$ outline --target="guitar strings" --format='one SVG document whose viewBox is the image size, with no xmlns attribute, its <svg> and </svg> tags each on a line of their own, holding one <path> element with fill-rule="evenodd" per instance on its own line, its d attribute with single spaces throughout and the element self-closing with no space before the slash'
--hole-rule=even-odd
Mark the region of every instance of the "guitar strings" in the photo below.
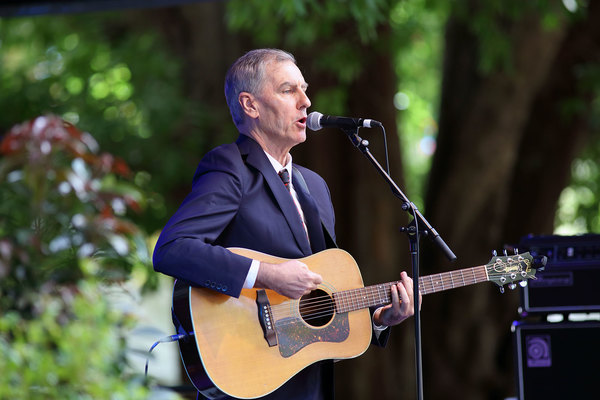
<svg viewBox="0 0 600 400">
<path fill-rule="evenodd" d="M 304 309 L 317 307 L 324 304 L 334 303 L 336 298 L 339 303 L 349 303 L 353 304 L 363 302 L 367 300 L 371 301 L 377 298 L 386 297 L 381 291 L 374 292 L 370 286 L 366 288 L 360 288 L 337 292 L 332 296 L 328 295 L 322 296 L 317 296 L 309 299 L 293 300 L 295 302 L 300 302 L 300 304 Z M 270 307 L 274 310 L 281 308 L 286 308 L 290 307 L 290 301 Z M 386 284 L 388 288 L 391 283 L 390 284 Z"/>
<path fill-rule="evenodd" d="M 303 319 L 319 318 L 336 311 L 336 301 L 329 296 L 319 296 L 314 298 L 303 300 L 293 300 L 277 305 L 271 306 L 271 310 L 274 316 L 283 318 L 300 315 L 301 313 L 305 318 Z M 374 302 L 375 299 L 381 299 L 380 293 L 371 293 L 367 296 L 363 296 L 359 299 L 357 298 L 353 299 L 353 303 L 357 303 L 360 301 L 367 301 Z M 389 295 L 387 299 L 384 298 L 382 304 L 386 304 L 390 302 Z M 366 307 L 356 307 L 357 309 Z"/>
<path fill-rule="evenodd" d="M 422 291 L 426 294 L 431 291 L 442 289 L 466 286 L 475 283 L 488 280 L 487 274 L 485 266 L 481 266 L 443 273 L 426 277 L 421 277 L 419 280 Z M 391 284 L 395 284 L 399 281 L 367 287 L 352 289 L 336 293 L 340 300 L 349 300 L 353 302 L 359 301 L 367 296 L 380 295 L 381 288 L 387 289 Z M 323 298 L 326 300 L 331 298 L 328 296 L 323 296 L 310 299 L 303 299 L 303 305 L 310 304 L 311 300 L 318 302 Z M 465 276 L 466 270 L 471 272 Z M 454 276 L 460 274 L 460 279 Z M 378 290 L 374 294 L 372 290 Z"/>
<path fill-rule="evenodd" d="M 487 280 L 487 277 L 484 271 L 475 271 L 472 277 L 467 277 L 461 276 L 461 281 L 459 282 L 447 273 L 438 274 L 438 278 L 433 278 L 435 275 L 420 278 L 420 286 L 425 294 L 438 288 L 442 287 L 442 289 L 448 288 L 465 286 L 474 283 Z M 350 302 L 355 303 L 363 301 L 365 299 L 372 300 L 377 296 L 382 296 L 381 289 L 385 289 L 384 297 L 389 296 L 387 289 L 393 284 L 395 284 L 399 281 L 378 285 L 341 291 L 335 293 L 336 298 L 341 302 Z M 303 307 L 317 305 L 325 302 L 333 301 L 331 296 L 327 295 L 325 296 L 319 296 L 308 299 L 302 299 L 302 303 Z M 282 308 L 290 307 L 285 303 L 281 303 Z M 271 309 L 277 309 L 279 305 L 274 305 Z"/>
<path fill-rule="evenodd" d="M 311 299 L 301 300 L 294 300 L 283 305 L 286 310 L 282 310 L 277 306 L 273 306 L 273 316 L 280 320 L 276 324 L 280 327 L 300 322 L 297 319 L 284 322 L 280 321 L 287 317 L 301 317 L 303 320 L 308 321 L 328 316 L 332 317 L 336 312 L 335 300 L 328 296 L 319 296 Z M 368 304 L 390 304 L 392 295 L 382 296 L 381 292 L 375 293 L 371 292 L 359 299 L 357 298 L 352 299 L 354 303 L 366 300 L 372 302 Z M 363 305 L 356 307 L 356 304 L 352 304 L 352 308 L 348 311 L 367 307 Z M 356 292 L 360 289 L 366 289 L 368 288 L 351 289 L 345 292 Z M 299 308 L 294 307 L 296 303 L 301 303 Z M 381 287 L 385 285 L 377 285 Z"/>
<path fill-rule="evenodd" d="M 281 315 L 281 313 L 274 312 L 273 315 L 281 318 L 277 321 L 276 318 L 276 327 L 283 327 L 288 325 L 295 324 L 300 322 L 300 318 L 305 321 L 311 321 L 320 318 L 328 316 L 333 318 L 333 316 L 336 312 L 335 307 L 333 301 L 326 300 L 327 306 L 314 308 L 317 311 L 308 312 L 304 312 L 301 313 L 299 309 L 289 310 L 293 312 L 287 315 Z M 287 317 L 297 317 L 297 319 L 286 321 L 281 321 Z M 391 298 L 388 297 L 387 304 L 391 303 Z M 298 303 L 298 300 L 293 301 Z M 303 307 L 303 311 L 306 309 Z"/>
<path fill-rule="evenodd" d="M 442 287 L 442 289 L 463 286 L 485 280 L 487 280 L 486 275 L 479 272 L 475 274 L 473 278 L 464 278 L 457 284 L 456 279 L 440 274 L 438 278 L 434 281 L 432 276 L 420 279 L 421 285 L 425 294 L 438 288 Z M 390 282 L 390 283 L 378 285 L 371 287 L 352 289 L 346 291 L 336 292 L 336 297 L 340 302 L 354 304 L 363 302 L 366 300 L 371 301 L 378 297 L 382 296 L 381 290 L 382 285 L 386 290 L 392 284 L 398 283 L 396 282 Z M 308 299 L 302 299 L 301 305 L 306 308 L 317 306 L 334 301 L 330 295 L 320 296 Z M 272 310 L 277 310 L 279 307 L 286 308 L 290 306 L 286 303 L 272 306 Z M 383 295 L 384 298 L 389 298 L 387 291 Z M 380 304 L 389 303 L 389 300 L 381 302 Z"/>
<path fill-rule="evenodd" d="M 481 266 L 452 271 L 420 278 L 419 281 L 425 295 L 430 291 L 435 291 L 441 289 L 460 287 L 488 280 L 489 272 L 493 272 L 494 266 Z M 350 302 L 354 303 L 362 301 L 366 299 L 373 300 L 375 296 L 381 296 L 380 290 L 383 286 L 386 290 L 391 285 L 399 281 L 378 285 L 341 291 L 336 293 L 338 299 L 343 302 Z M 308 305 L 317 305 L 321 303 L 333 301 L 329 295 L 324 296 L 319 296 L 309 299 L 302 299 L 302 304 L 305 308 Z M 460 274 L 460 280 L 454 276 Z M 469 272 L 465 278 L 466 271 L 470 271 Z M 277 305 L 271 308 L 276 309 Z M 283 307 L 288 307 L 285 303 Z M 373 293 L 374 289 L 377 292 Z"/>
<path fill-rule="evenodd" d="M 286 305 L 286 310 L 278 310 L 276 309 L 272 311 L 273 318 L 277 327 L 282 327 L 293 324 L 299 323 L 302 321 L 310 321 L 327 316 L 333 318 L 334 314 L 339 313 L 336 309 L 332 301 L 328 298 L 322 306 L 313 307 L 313 310 L 307 312 L 304 308 L 302 313 L 299 308 L 291 308 L 293 305 Z M 391 299 L 388 297 L 387 302 L 382 304 L 387 304 L 391 303 Z M 284 321 L 285 318 L 295 318 L 287 321 Z M 365 308 L 367 307 L 357 307 L 356 309 Z M 292 302 L 297 303 L 297 299 Z M 354 309 L 350 309 L 347 311 L 353 311 Z"/>
<path fill-rule="evenodd" d="M 333 295 L 318 296 L 308 299 L 293 300 L 270 307 L 274 320 L 300 316 L 305 320 L 311 320 L 332 315 L 340 310 L 351 311 L 377 305 L 383 305 L 391 303 L 391 293 L 386 290 L 392 285 L 399 281 L 338 292 Z M 423 294 L 464 286 L 489 280 L 490 273 L 496 274 L 495 264 L 462 269 L 419 278 L 420 287 Z M 291 321 L 287 323 L 279 323 L 285 325 L 299 321 Z"/>
<path fill-rule="evenodd" d="M 347 306 L 351 306 L 348 311 L 356 309 L 365 308 L 369 305 L 373 305 L 389 304 L 391 300 L 389 293 L 384 293 L 382 298 L 381 287 L 390 288 L 388 287 L 396 282 L 392 282 L 385 284 L 377 285 L 369 287 L 352 289 L 336 293 L 336 295 L 333 299 L 331 295 L 317 296 L 313 298 L 289 301 L 278 305 L 270 306 L 274 317 L 281 318 L 302 315 L 305 320 L 320 318 L 324 316 L 332 314 L 336 309 L 336 298 Z M 434 282 L 433 276 L 425 277 L 420 278 L 420 284 L 423 289 L 422 292 L 426 294 L 439 288 L 443 289 L 463 286 L 481 281 L 488 280 L 485 268 L 476 271 L 474 270 L 482 266 L 444 273 L 439 274 Z M 461 272 L 461 278 L 459 282 L 451 275 L 456 273 Z M 465 277 L 463 272 L 471 270 L 472 277 Z M 298 308 L 294 305 L 298 302 Z M 302 307 L 302 313 L 299 312 Z"/>
<path fill-rule="evenodd" d="M 422 294 L 427 294 L 452 288 L 461 287 L 480 282 L 487 281 L 488 277 L 485 266 L 481 266 L 477 267 L 469 268 L 464 269 L 426 276 L 419 279 L 420 287 L 425 288 L 421 290 Z M 470 271 L 465 275 L 465 271 Z M 460 279 L 457 277 L 460 273 Z"/>
</svg>

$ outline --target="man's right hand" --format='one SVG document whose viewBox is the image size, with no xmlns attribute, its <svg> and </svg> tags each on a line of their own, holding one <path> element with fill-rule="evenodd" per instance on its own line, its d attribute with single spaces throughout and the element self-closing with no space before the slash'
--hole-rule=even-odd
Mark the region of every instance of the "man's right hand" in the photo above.
<svg viewBox="0 0 600 400">
<path fill-rule="evenodd" d="M 317 289 L 318 285 L 323 281 L 321 276 L 309 270 L 307 265 L 297 260 L 291 260 L 278 264 L 272 264 L 261 261 L 254 287 L 259 288 L 271 289 L 282 295 L 290 298 L 297 299 L 310 292 Z"/>
</svg>

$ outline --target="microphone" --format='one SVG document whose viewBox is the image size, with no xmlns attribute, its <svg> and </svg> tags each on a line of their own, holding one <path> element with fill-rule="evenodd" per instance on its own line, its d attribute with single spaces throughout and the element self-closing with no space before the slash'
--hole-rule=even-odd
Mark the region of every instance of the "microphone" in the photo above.
<svg viewBox="0 0 600 400">
<path fill-rule="evenodd" d="M 322 129 L 324 127 L 353 128 L 362 127 L 371 128 L 377 126 L 381 128 L 382 124 L 376 120 L 359 118 L 354 118 L 324 115 L 316 111 L 310 113 L 307 118 L 307 126 L 310 130 L 315 131 Z"/>
</svg>

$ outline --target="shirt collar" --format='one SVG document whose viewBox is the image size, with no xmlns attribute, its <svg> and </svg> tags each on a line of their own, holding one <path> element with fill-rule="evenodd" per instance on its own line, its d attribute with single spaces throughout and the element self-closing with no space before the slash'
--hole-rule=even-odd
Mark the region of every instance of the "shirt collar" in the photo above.
<svg viewBox="0 0 600 400">
<path fill-rule="evenodd" d="M 290 183 L 292 180 L 292 157 L 290 153 L 289 158 L 287 165 L 283 166 L 274 158 L 266 152 L 265 153 L 266 155 L 274 169 L 277 174 L 280 171 L 285 168 L 288 172 L 290 177 Z"/>
</svg>

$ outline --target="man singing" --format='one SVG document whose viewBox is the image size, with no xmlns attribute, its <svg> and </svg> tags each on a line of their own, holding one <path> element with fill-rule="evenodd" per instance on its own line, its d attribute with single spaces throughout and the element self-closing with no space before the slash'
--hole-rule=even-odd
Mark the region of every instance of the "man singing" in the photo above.
<svg viewBox="0 0 600 400">
<path fill-rule="evenodd" d="M 292 163 L 291 149 L 306 139 L 307 109 L 312 105 L 307 95 L 307 84 L 292 55 L 278 49 L 257 49 L 244 54 L 230 68 L 225 79 L 225 95 L 234 123 L 241 134 L 236 142 L 217 147 L 204 156 L 196 171 L 191 192 L 164 228 L 157 243 L 153 258 L 155 270 L 185 281 L 194 286 L 205 287 L 237 298 L 243 288 L 268 288 L 294 300 L 315 290 L 322 281 L 322 277 L 297 260 L 331 247 L 335 247 L 334 212 L 328 188 L 324 180 L 313 171 Z M 322 361 L 308 366 L 264 399 L 333 399 L 333 361 Z M 401 322 L 414 314 L 412 280 L 403 272 L 399 283 L 391 287 L 392 303 L 374 310 L 372 316 L 375 344 L 384 345 L 389 333 L 387 327 Z M 291 260 L 278 264 L 272 264 L 244 257 L 229 251 L 227 247 L 240 247 Z"/>
</svg>

